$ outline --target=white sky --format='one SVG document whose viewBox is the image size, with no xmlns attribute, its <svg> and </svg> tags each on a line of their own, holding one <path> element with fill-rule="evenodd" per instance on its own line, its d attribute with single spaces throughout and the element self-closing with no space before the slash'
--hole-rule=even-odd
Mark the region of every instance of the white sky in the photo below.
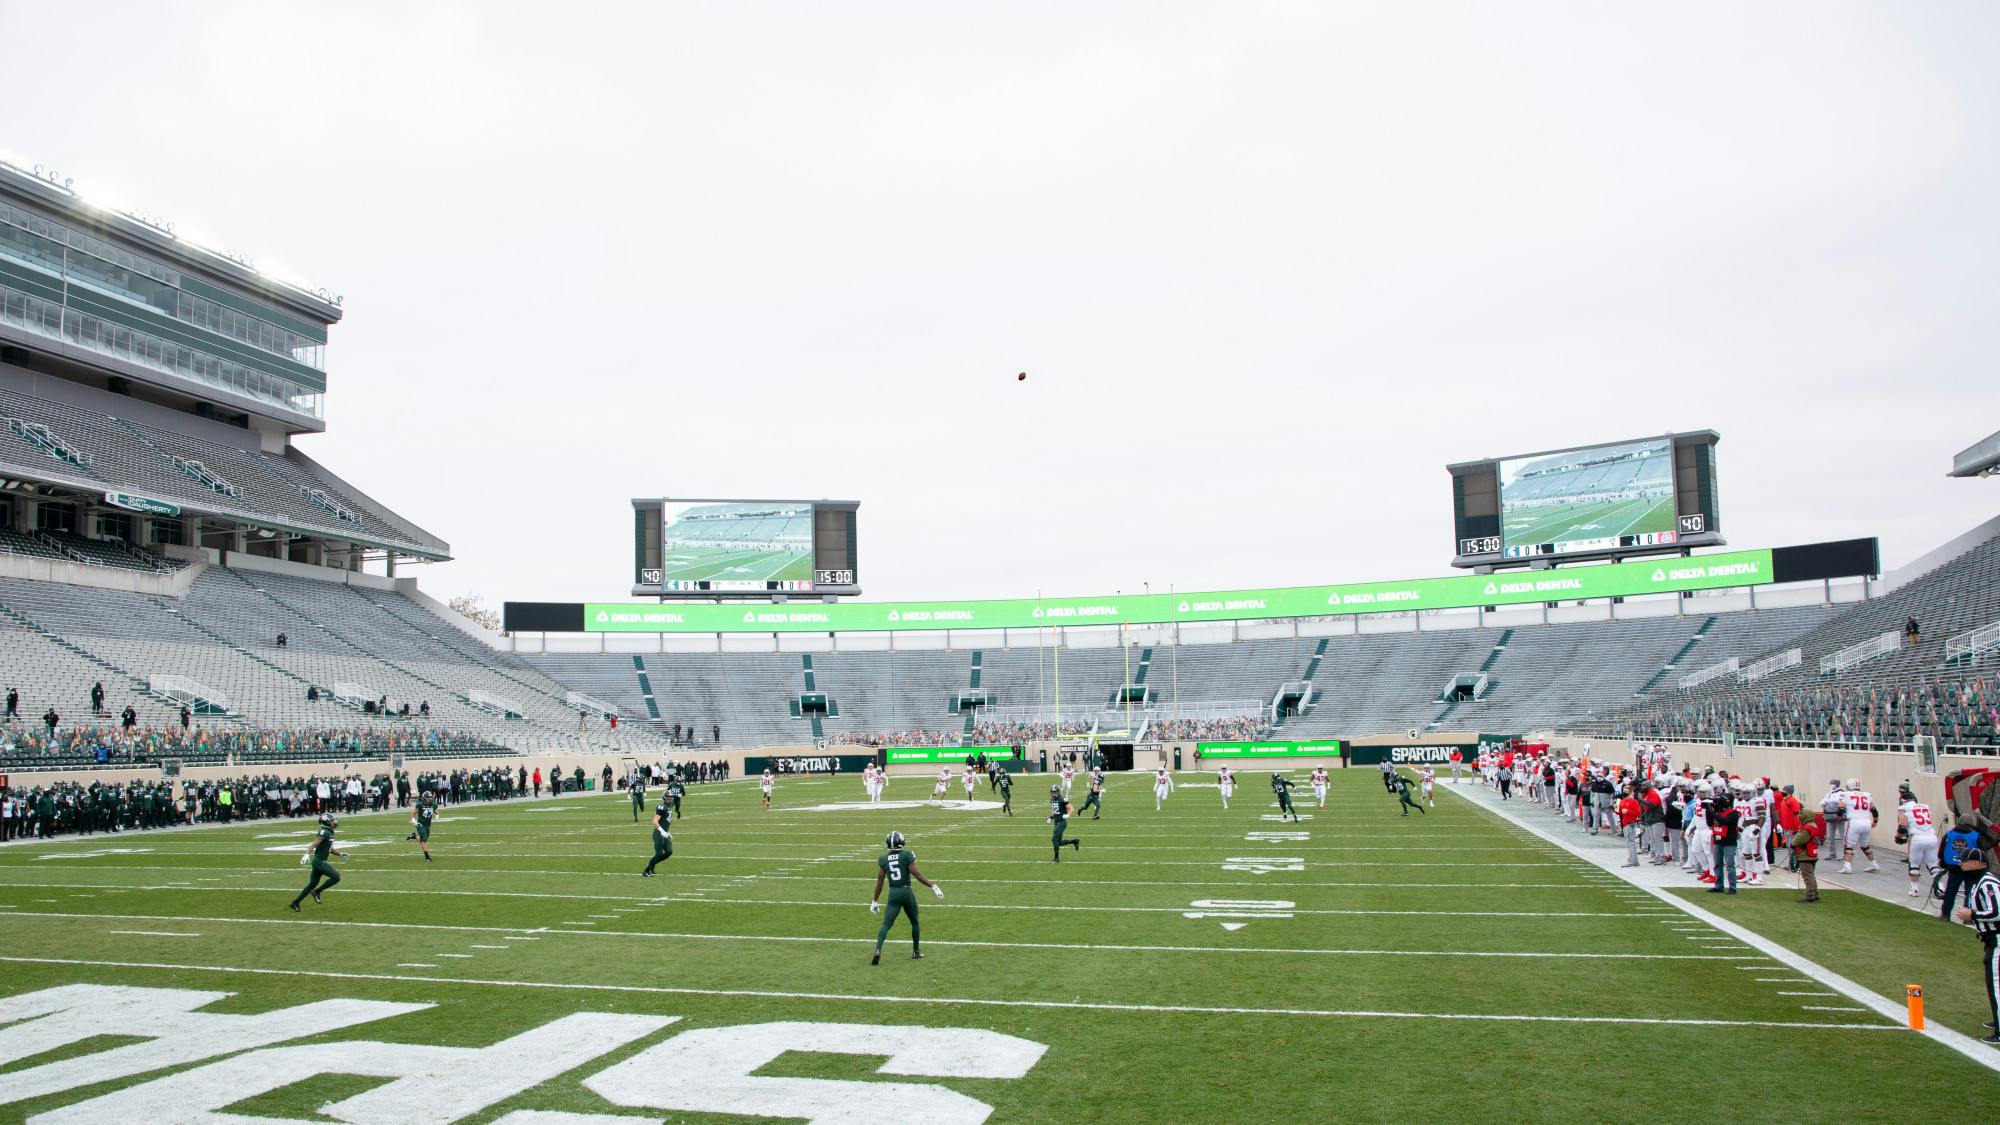
<svg viewBox="0 0 2000 1125">
<path fill-rule="evenodd" d="M 1878 534 L 1894 567 L 2000 510 L 2000 482 L 1944 480 L 1952 453 L 2000 427 L 1994 363 L 2000 347 L 2000 4 L 949 4 L 929 3 L 499 4 L 109 3 L 0 0 L 0 143 L 347 296 L 330 349 L 329 433 L 301 444 L 378 499 L 450 541 L 459 561 L 417 571 L 435 594 L 558 600 L 622 598 L 629 581 L 632 495 L 858 498 L 863 585 L 874 599 L 1293 584 L 1448 573 L 1449 462 L 1709 426 L 1721 431 L 1722 520 L 1736 547 Z"/>
</svg>

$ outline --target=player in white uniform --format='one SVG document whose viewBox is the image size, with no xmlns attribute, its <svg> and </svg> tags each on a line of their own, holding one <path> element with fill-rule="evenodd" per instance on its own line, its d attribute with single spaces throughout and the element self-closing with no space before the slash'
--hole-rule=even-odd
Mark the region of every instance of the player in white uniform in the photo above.
<svg viewBox="0 0 2000 1125">
<path fill-rule="evenodd" d="M 930 803 L 941 803 L 948 789 L 950 777 L 948 768 L 941 768 L 937 777 Z"/>
<path fill-rule="evenodd" d="M 1714 791 L 1707 780 L 1696 783 L 1694 801 L 1688 806 L 1687 823 L 1689 859 L 1688 869 L 1697 873 L 1698 880 L 1705 883 L 1713 882 L 1715 877 L 1713 869 L 1713 832 L 1708 820 L 1710 800 Z"/>
<path fill-rule="evenodd" d="M 1234 777 L 1228 766 L 1222 766 L 1218 772 L 1218 788 L 1220 793 L 1223 808 L 1227 809 L 1234 789 Z"/>
<path fill-rule="evenodd" d="M 1060 768 L 1060 777 L 1061 793 L 1065 800 L 1069 798 L 1073 781 L 1075 776 L 1075 769 L 1066 763 Z"/>
<path fill-rule="evenodd" d="M 1421 768 L 1419 776 L 1422 798 L 1427 806 L 1435 807 L 1434 795 L 1435 769 L 1429 765 L 1425 765 Z"/>
<path fill-rule="evenodd" d="M 1849 778 L 1839 796 L 1847 809 L 1847 828 L 1841 873 L 1851 873 L 1854 852 L 1858 848 L 1869 861 L 1868 871 L 1879 871 L 1880 867 L 1872 852 L 1872 829 L 1880 814 L 1873 804 L 1871 795 L 1861 790 L 1859 779 Z"/>
<path fill-rule="evenodd" d="M 1758 861 L 1761 857 L 1753 854 L 1761 816 L 1761 808 L 1754 798 L 1747 783 L 1739 779 L 1730 781 L 1730 788 L 1733 795 L 1733 807 L 1738 816 L 1737 882 L 1754 887 L 1760 881 Z"/>
<path fill-rule="evenodd" d="M 970 801 L 974 798 L 976 781 L 974 772 L 971 767 L 966 767 L 963 772 L 961 780 L 966 800 Z"/>
<path fill-rule="evenodd" d="M 1318 809 L 1323 811 L 1325 807 L 1328 775 L 1324 767 L 1318 767 L 1313 770 L 1310 776 L 1310 781 L 1316 800 Z"/>
<path fill-rule="evenodd" d="M 862 776 L 865 797 L 871 804 L 875 799 L 875 784 L 874 763 L 865 764 Z"/>
<path fill-rule="evenodd" d="M 1173 786 L 1169 770 L 1163 766 L 1156 771 L 1155 787 L 1156 811 L 1161 808 L 1165 800 L 1172 790 Z"/>
<path fill-rule="evenodd" d="M 887 781 L 886 768 L 878 765 L 874 767 L 871 789 L 871 801 L 877 804 L 881 801 L 885 791 Z"/>
<path fill-rule="evenodd" d="M 761 773 L 760 784 L 762 808 L 767 809 L 771 806 L 774 783 L 774 776 L 771 769 L 767 768 Z"/>
<path fill-rule="evenodd" d="M 1914 794 L 1906 784 L 1900 791 L 1901 802 L 1898 807 L 1899 834 L 1906 835 L 1910 884 L 1909 897 L 1920 897 L 1920 876 L 1927 878 L 1935 874 L 1940 862 L 1940 843 L 1932 811 L 1928 804 L 1917 801 Z"/>
</svg>

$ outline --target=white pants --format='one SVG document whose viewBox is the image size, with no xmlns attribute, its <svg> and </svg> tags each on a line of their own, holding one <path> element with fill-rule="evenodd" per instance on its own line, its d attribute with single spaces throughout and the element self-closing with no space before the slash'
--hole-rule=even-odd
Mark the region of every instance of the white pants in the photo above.
<svg viewBox="0 0 2000 1125">
<path fill-rule="evenodd" d="M 1850 819 L 1847 829 L 1846 838 L 1846 844 L 1849 849 L 1858 849 L 1870 847 L 1872 840 L 1873 823 L 1863 820 Z"/>
<path fill-rule="evenodd" d="M 1934 832 L 1921 835 L 1912 835 L 1908 842 L 1908 869 L 1914 880 L 1920 872 L 1936 869 L 1939 865 L 1940 855 L 1940 839 Z"/>
<path fill-rule="evenodd" d="M 1317 803 L 1323 805 L 1326 797 L 1326 786 L 1322 783 L 1314 783 L 1313 789 Z"/>
<path fill-rule="evenodd" d="M 1233 784 L 1225 784 L 1219 787 L 1222 803 L 1226 808 L 1230 799 L 1233 795 Z"/>
<path fill-rule="evenodd" d="M 1690 858 L 1697 869 L 1703 872 L 1713 874 L 1714 870 L 1713 831 L 1706 828 L 1696 828 L 1691 834 Z"/>
</svg>

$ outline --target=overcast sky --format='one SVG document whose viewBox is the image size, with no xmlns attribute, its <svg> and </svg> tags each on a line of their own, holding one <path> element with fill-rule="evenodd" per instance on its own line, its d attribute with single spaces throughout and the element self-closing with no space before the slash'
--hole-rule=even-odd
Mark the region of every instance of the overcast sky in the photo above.
<svg viewBox="0 0 2000 1125">
<path fill-rule="evenodd" d="M 1447 462 L 1697 428 L 1719 430 L 1723 527 L 1735 547 L 1879 534 L 1892 568 L 2000 511 L 2000 482 L 1945 480 L 1951 454 L 2000 427 L 2000 66 L 2000 4 L 1743 4 L 479 3 L 115 3 L 0 0 L 0 144 L 346 295 L 329 353 L 328 432 L 300 444 L 365 491 L 451 542 L 457 562 L 415 571 L 434 594 L 558 600 L 621 598 L 629 584 L 633 495 L 859 499 L 861 580 L 874 599 L 1274 585 L 1443 574 L 1453 547 Z"/>
</svg>

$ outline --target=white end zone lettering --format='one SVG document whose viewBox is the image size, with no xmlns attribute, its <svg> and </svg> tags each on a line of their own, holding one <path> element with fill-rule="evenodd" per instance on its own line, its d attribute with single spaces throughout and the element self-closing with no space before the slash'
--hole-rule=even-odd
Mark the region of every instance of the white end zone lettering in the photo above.
<svg viewBox="0 0 2000 1125">
<path fill-rule="evenodd" d="M 194 1010 L 231 996 L 226 992 L 91 985 L 71 985 L 0 999 L 0 1051 L 0 1066 L 107 1033 L 146 1037 L 148 1041 L 0 1074 L 0 1106 L 117 1078 L 198 1062 L 209 1058 L 427 1009 L 429 1004 L 334 999 L 253 1015 L 208 1014 Z"/>
</svg>

